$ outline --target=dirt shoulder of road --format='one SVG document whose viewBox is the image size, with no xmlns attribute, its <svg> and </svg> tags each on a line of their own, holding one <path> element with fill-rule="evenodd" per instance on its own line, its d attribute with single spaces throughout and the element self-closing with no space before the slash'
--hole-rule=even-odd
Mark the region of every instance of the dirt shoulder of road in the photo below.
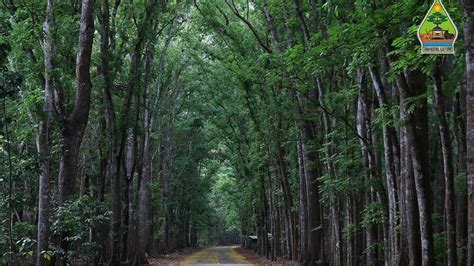
<svg viewBox="0 0 474 266">
<path fill-rule="evenodd" d="M 275 261 L 272 261 L 266 258 L 267 257 L 262 257 L 260 256 L 252 250 L 238 247 L 240 248 L 238 248 L 234 249 L 241 255 L 246 258 L 246 260 L 255 265 L 282 265 L 280 266 L 287 265 L 300 265 L 298 262 L 285 260 L 280 258 Z"/>
<path fill-rule="evenodd" d="M 170 254 L 166 254 L 155 257 L 149 257 L 148 261 L 150 265 L 162 265 L 177 266 L 181 265 L 185 262 L 186 258 L 190 258 L 194 254 L 198 253 L 200 251 L 205 250 L 202 248 L 188 248 Z M 244 257 L 246 261 L 247 261 L 253 265 L 275 265 L 279 266 L 290 265 L 300 265 L 298 262 L 281 259 L 277 259 L 276 261 L 272 261 L 264 257 L 260 256 L 252 250 L 239 247 L 234 249 L 237 254 L 234 255 Z"/>
<path fill-rule="evenodd" d="M 149 256 L 148 261 L 150 265 L 163 265 L 176 266 L 180 265 L 180 263 L 184 261 L 185 257 L 186 257 L 203 249 L 201 248 L 188 248 L 186 249 L 180 250 L 170 254 L 165 254 L 154 257 L 150 257 Z"/>
</svg>

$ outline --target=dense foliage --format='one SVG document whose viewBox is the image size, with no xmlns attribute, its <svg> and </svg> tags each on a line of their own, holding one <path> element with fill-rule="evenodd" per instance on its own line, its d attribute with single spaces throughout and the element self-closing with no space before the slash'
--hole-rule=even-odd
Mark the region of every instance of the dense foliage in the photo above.
<svg viewBox="0 0 474 266">
<path fill-rule="evenodd" d="M 283 258 L 311 265 L 471 265 L 474 254 L 474 197 L 467 197 L 474 192 L 474 98 L 473 67 L 474 5 L 471 1 L 443 1 L 460 32 L 455 55 L 421 55 L 416 30 L 433 1 L 390 0 L 245 0 L 140 0 L 24 1 L 4 0 L 0 6 L 0 96 L 2 114 L 0 122 L 0 264 L 61 264 L 65 262 L 106 263 L 113 265 L 146 263 L 148 257 L 190 247 L 240 243 L 273 260 Z M 442 24 L 446 18 L 431 17 L 433 23 Z"/>
</svg>

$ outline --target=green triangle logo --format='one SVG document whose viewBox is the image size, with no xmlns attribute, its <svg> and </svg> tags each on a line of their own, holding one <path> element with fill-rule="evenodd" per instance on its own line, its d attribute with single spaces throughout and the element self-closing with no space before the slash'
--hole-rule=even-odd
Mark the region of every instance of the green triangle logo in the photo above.
<svg viewBox="0 0 474 266">
<path fill-rule="evenodd" d="M 443 4 L 442 5 L 441 0 L 435 0 L 418 29 L 418 38 L 421 44 L 421 52 L 424 54 L 454 54 L 454 44 L 458 36 L 458 31 L 454 23 Z"/>
</svg>

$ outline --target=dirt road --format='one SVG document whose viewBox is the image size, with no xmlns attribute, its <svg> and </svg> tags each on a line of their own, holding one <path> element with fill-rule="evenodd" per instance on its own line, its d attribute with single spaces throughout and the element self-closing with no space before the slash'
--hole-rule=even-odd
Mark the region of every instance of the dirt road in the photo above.
<svg viewBox="0 0 474 266">
<path fill-rule="evenodd" d="M 187 256 L 181 264 L 183 265 L 205 266 L 210 265 L 217 265 L 221 264 L 238 266 L 236 265 L 250 265 L 250 263 L 241 255 L 234 249 L 239 246 L 222 246 L 218 247 L 214 247 L 202 250 L 191 255 Z"/>
</svg>

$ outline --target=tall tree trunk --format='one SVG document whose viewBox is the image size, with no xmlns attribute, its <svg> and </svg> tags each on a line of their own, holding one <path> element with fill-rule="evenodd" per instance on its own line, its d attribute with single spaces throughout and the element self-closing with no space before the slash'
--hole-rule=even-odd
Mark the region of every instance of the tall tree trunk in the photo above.
<svg viewBox="0 0 474 266">
<path fill-rule="evenodd" d="M 406 215 L 408 254 L 409 266 L 421 265 L 421 251 L 419 214 L 416 196 L 416 191 L 412 163 L 408 141 L 407 130 L 406 125 L 402 124 L 400 131 L 400 147 L 402 159 L 401 162 L 401 177 L 404 181 L 405 187 L 405 196 L 404 203 L 406 211 L 405 215 Z M 400 120 L 405 121 L 408 117 L 406 107 L 402 105 L 400 108 Z"/>
<path fill-rule="evenodd" d="M 398 198 L 396 184 L 396 176 L 394 168 L 394 160 L 393 145 L 392 141 L 394 138 L 395 133 L 393 128 L 389 127 L 388 125 L 384 125 L 383 128 L 384 151 L 386 183 L 387 187 L 389 219 L 389 239 L 390 237 L 389 246 L 389 264 L 394 265 L 397 263 L 397 257 L 399 253 L 399 236 L 397 231 L 398 223 Z M 371 76 L 373 86 L 376 93 L 379 104 L 379 106 L 386 108 L 388 105 L 384 88 L 380 77 L 377 72 L 373 67 L 369 67 L 369 71 Z"/>
<path fill-rule="evenodd" d="M 321 222 L 321 218 L 319 198 L 318 183 L 317 179 L 319 175 L 318 162 L 318 156 L 316 151 L 316 147 L 311 147 L 311 141 L 314 140 L 312 132 L 312 125 L 307 121 L 300 119 L 299 123 L 300 133 L 302 134 L 305 145 L 303 144 L 306 181 L 308 208 L 308 252 L 304 265 L 310 265 L 322 259 L 321 257 L 322 229 L 320 228 Z M 264 2 L 263 9 L 272 38 L 278 52 L 279 53 L 283 53 L 283 48 L 280 41 L 280 37 L 274 22 L 273 15 L 269 10 L 266 2 Z M 298 112 L 303 113 L 297 109 L 299 104 L 296 98 L 296 92 L 292 90 L 290 94 L 294 100 L 295 110 L 297 110 L 295 113 L 298 118 Z M 283 76 L 287 76 L 287 73 L 283 73 Z"/>
<path fill-rule="evenodd" d="M 92 85 L 90 77 L 90 68 L 94 30 L 94 16 L 95 0 L 82 0 L 78 51 L 76 61 L 76 95 L 73 109 L 62 125 L 62 148 L 60 161 L 58 181 L 59 187 L 59 199 L 61 203 L 67 201 L 74 193 L 76 174 L 76 170 L 80 146 L 87 123 L 91 101 L 91 91 Z"/>
<path fill-rule="evenodd" d="M 110 66 L 109 61 L 111 56 L 109 42 L 110 38 L 110 29 L 109 22 L 110 18 L 108 1 L 102 1 L 101 18 L 102 29 L 100 41 L 101 61 L 101 65 L 97 71 L 103 76 L 104 81 L 104 85 L 102 90 L 103 100 L 105 107 L 105 123 L 107 143 L 107 149 L 106 180 L 110 180 L 110 190 L 112 197 L 112 208 L 111 229 L 110 233 L 111 239 L 111 252 L 110 264 L 118 264 L 120 261 L 120 239 L 121 217 L 120 181 L 117 157 L 116 134 L 116 119 L 112 97 L 112 82 L 110 72 Z"/>
<path fill-rule="evenodd" d="M 319 171 L 317 163 L 317 155 L 314 147 L 309 147 L 306 145 L 303 146 L 303 154 L 305 170 L 305 178 L 307 191 L 308 211 L 308 253 L 304 265 L 311 265 L 321 260 L 321 251 L 322 239 L 321 218 L 319 197 L 319 193 L 318 191 L 319 187 L 317 179 L 319 175 Z M 306 132 L 303 136 L 306 141 L 309 139 Z"/>
<path fill-rule="evenodd" d="M 39 127 L 37 135 L 37 149 L 40 156 L 40 169 L 39 192 L 38 217 L 37 249 L 37 254 L 36 265 L 48 265 L 49 262 L 43 256 L 42 252 L 48 249 L 49 229 L 49 212 L 50 208 L 49 191 L 49 180 L 50 176 L 49 165 L 49 160 L 48 121 L 41 121 Z"/>
<path fill-rule="evenodd" d="M 292 259 L 294 254 L 293 249 L 295 241 L 295 228 L 294 223 L 295 221 L 293 213 L 293 198 L 289 182 L 289 178 L 286 159 L 285 160 L 286 152 L 282 143 L 282 125 L 281 112 L 277 112 L 279 113 L 278 124 L 278 132 L 276 137 L 277 160 L 280 173 L 281 181 L 281 185 L 283 193 L 283 197 L 285 206 L 285 212 L 288 226 L 287 230 L 288 234 L 289 249 L 288 250 L 289 258 Z"/>
<path fill-rule="evenodd" d="M 466 157 L 466 99 L 465 82 L 462 82 L 460 90 L 456 95 L 456 98 L 454 103 L 455 111 L 454 109 L 456 127 L 457 151 L 457 175 L 465 175 L 467 166 Z M 456 221 L 457 223 L 456 228 L 459 253 L 459 257 L 458 260 L 460 265 L 467 265 L 467 252 L 466 248 L 467 240 L 467 187 L 467 183 L 464 183 L 464 186 L 460 192 L 456 196 L 456 208 L 457 214 Z"/>
<path fill-rule="evenodd" d="M 370 115 L 371 107 L 368 98 L 368 93 L 365 80 L 365 73 L 361 70 L 357 70 L 357 84 L 359 88 L 359 92 L 357 108 L 357 131 L 360 137 L 361 152 L 363 164 L 365 168 L 369 169 L 369 176 L 367 181 L 366 179 L 367 184 L 370 184 L 372 179 L 375 168 L 369 145 L 371 145 L 370 122 Z M 366 230 L 366 244 L 367 264 L 372 266 L 375 262 L 374 253 L 374 238 L 372 227 L 370 224 Z M 371 192 L 372 188 L 370 186 L 367 190 L 364 203 L 368 204 L 372 204 Z"/>
<path fill-rule="evenodd" d="M 299 170 L 299 202 L 300 206 L 299 215 L 299 220 L 300 242 L 300 251 L 298 261 L 303 262 L 304 258 L 307 253 L 308 240 L 307 236 L 308 234 L 307 230 L 308 225 L 307 206 L 307 195 L 305 177 L 305 173 L 303 155 L 303 145 L 301 140 L 297 142 L 297 150 Z"/>
<path fill-rule="evenodd" d="M 425 148 L 428 147 L 428 130 L 427 107 L 426 97 L 417 102 L 417 107 L 412 114 L 407 115 L 407 121 L 402 121 L 406 124 L 408 144 L 413 165 L 417 200 L 420 217 L 420 228 L 422 264 L 427 266 L 435 264 L 433 237 L 433 232 L 431 216 L 432 214 L 432 201 L 430 180 L 429 167 L 429 150 Z M 401 105 L 407 110 L 407 100 L 411 97 L 418 97 L 426 92 L 425 78 L 419 71 L 406 71 L 406 73 L 401 73 L 396 77 L 397 81 L 397 85 L 400 91 Z"/>
<path fill-rule="evenodd" d="M 466 128 L 467 144 L 467 167 L 468 189 L 468 265 L 472 265 L 474 262 L 474 1 L 470 0 L 464 0 L 464 6 L 467 18 L 464 31 L 465 41 L 467 45 L 466 54 L 466 82 L 467 104 L 467 124 Z"/>
<path fill-rule="evenodd" d="M 163 205 L 161 209 L 165 212 L 165 228 L 163 234 L 162 241 L 164 241 L 163 246 L 166 252 L 169 250 L 170 244 L 171 211 L 168 203 L 171 197 L 170 182 L 169 178 L 170 174 L 170 170 L 172 150 L 173 118 L 173 113 L 170 112 L 168 119 L 168 122 L 166 130 L 166 137 L 164 147 L 164 154 L 162 170 L 161 177 L 161 184 L 162 196 L 164 200 L 162 204 Z"/>
<path fill-rule="evenodd" d="M 452 159 L 452 152 L 450 142 L 449 126 L 446 118 L 444 98 L 442 88 L 442 60 L 437 60 L 434 73 L 434 107 L 436 111 L 438 119 L 438 125 L 442 149 L 443 165 L 445 185 L 445 207 L 446 219 L 447 237 L 448 265 L 457 265 L 457 254 L 456 231 L 455 195 L 454 188 L 454 177 Z"/>
<path fill-rule="evenodd" d="M 173 225 L 173 210 L 169 208 L 168 202 L 171 198 L 171 188 L 170 179 L 172 166 L 173 146 L 173 137 L 175 118 L 175 102 L 179 94 L 178 79 L 178 74 L 174 71 L 173 76 L 174 89 L 168 90 L 167 101 L 168 106 L 167 115 L 167 123 L 164 146 L 164 154 L 161 175 L 161 190 L 163 200 L 161 209 L 165 212 L 165 228 L 163 232 L 162 239 L 163 243 L 162 244 L 165 251 L 172 249 L 172 239 L 171 232 Z"/>
<path fill-rule="evenodd" d="M 261 176 L 261 199 L 263 207 L 261 208 L 262 220 L 263 225 L 262 223 L 263 234 L 262 239 L 263 243 L 262 248 L 262 256 L 266 256 L 268 259 L 268 215 L 269 217 L 268 210 L 268 203 L 266 189 L 266 171 L 262 171 Z"/>
<path fill-rule="evenodd" d="M 301 142 L 302 161 L 304 169 L 305 179 L 305 184 L 307 215 L 307 225 L 306 232 L 307 250 L 305 258 L 303 260 L 303 264 L 310 263 L 320 260 L 321 252 L 322 249 L 319 243 L 322 243 L 323 231 L 321 227 L 321 217 L 319 199 L 318 183 L 317 179 L 319 175 L 318 168 L 318 158 L 314 141 L 313 125 L 311 121 L 304 119 L 305 113 L 297 93 L 292 89 L 289 94 L 291 95 L 293 100 L 295 117 L 298 123 L 299 133 L 301 137 Z M 289 204 L 288 208 L 292 209 L 292 204 Z M 292 235 L 296 235 L 296 233 L 292 233 Z"/>
<path fill-rule="evenodd" d="M 128 216 L 127 257 L 135 263 L 145 263 L 148 244 L 149 235 L 142 239 L 138 237 L 141 230 L 147 231 L 149 217 L 141 214 L 143 212 L 150 213 L 148 206 L 149 202 L 145 202 L 149 195 L 148 191 L 148 181 L 140 178 L 138 182 L 138 200 L 137 207 L 138 219 L 136 227 L 134 218 L 135 208 L 134 200 L 135 199 L 133 187 L 134 183 L 135 167 L 141 172 L 140 165 L 136 163 L 137 157 L 136 149 L 140 102 L 140 86 L 142 83 L 141 75 L 143 59 L 143 52 L 147 42 L 156 23 L 154 15 L 156 11 L 157 0 L 146 1 L 146 10 L 137 34 L 136 40 L 131 58 L 131 63 L 129 75 L 128 88 L 126 103 L 123 110 L 124 115 L 122 119 L 126 126 L 123 132 L 122 142 L 123 148 L 123 157 L 128 196 L 127 197 Z M 133 245 L 137 243 L 136 247 Z M 137 253 L 135 257 L 135 250 Z"/>
<path fill-rule="evenodd" d="M 339 204 L 336 193 L 333 188 L 330 192 L 330 213 L 332 221 L 332 226 L 334 235 L 332 237 L 334 240 L 334 250 L 331 255 L 332 255 L 332 263 L 337 266 L 339 265 L 343 265 L 343 260 L 341 232 L 339 207 Z M 330 122 L 329 115 L 324 109 L 321 114 L 323 130 L 325 137 L 325 142 L 328 144 L 324 151 L 325 161 L 327 173 L 328 173 L 331 180 L 336 180 L 336 175 L 335 166 L 331 158 L 333 155 L 334 145 L 333 140 L 330 139 L 331 127 Z M 318 102 L 320 106 L 324 106 L 325 92 L 321 81 L 318 77 L 316 80 L 317 90 L 314 94 L 318 98 L 313 100 Z"/>
<path fill-rule="evenodd" d="M 49 263 L 45 258 L 42 252 L 48 249 L 49 232 L 48 227 L 50 204 L 49 194 L 50 168 L 49 158 L 50 154 L 49 145 L 49 122 L 50 118 L 53 114 L 53 103 L 54 79 L 52 76 L 53 65 L 54 45 L 52 33 L 54 14 L 53 16 L 54 5 L 53 0 L 47 0 L 46 18 L 44 22 L 43 28 L 45 35 L 43 42 L 44 62 L 45 69 L 44 78 L 44 114 L 43 119 L 40 123 L 38 130 L 36 143 L 38 152 L 40 156 L 40 166 L 39 189 L 38 219 L 37 242 L 37 250 L 36 265 L 48 265 Z"/>
<path fill-rule="evenodd" d="M 138 223 L 138 247 L 141 254 L 145 251 L 150 251 L 149 247 L 151 231 L 150 229 L 151 207 L 151 194 L 149 186 L 151 178 L 151 159 L 150 148 L 151 144 L 150 109 L 150 102 L 149 98 L 151 79 L 151 66 L 153 59 L 152 52 L 153 54 L 153 48 L 148 48 L 145 54 L 145 91 L 143 97 L 144 101 L 143 124 L 144 133 L 142 147 L 142 152 L 141 173 L 140 175 L 138 204 L 139 208 Z"/>
</svg>

